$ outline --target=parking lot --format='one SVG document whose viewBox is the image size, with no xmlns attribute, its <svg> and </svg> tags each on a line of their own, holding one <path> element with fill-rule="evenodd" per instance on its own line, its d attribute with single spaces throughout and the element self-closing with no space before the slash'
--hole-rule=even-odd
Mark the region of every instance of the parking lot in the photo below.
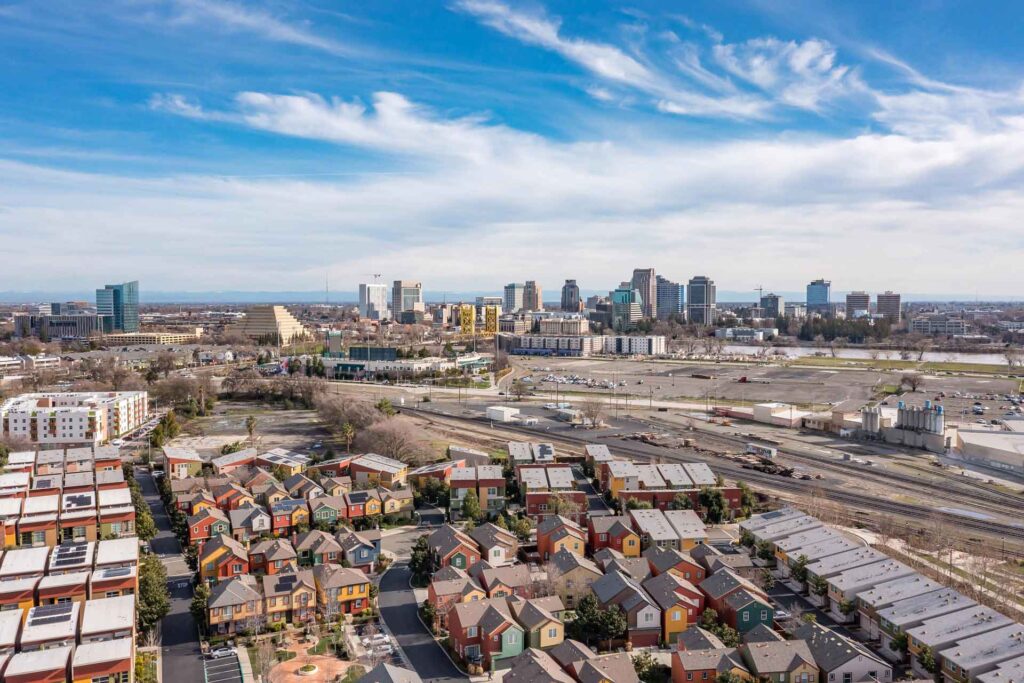
<svg viewBox="0 0 1024 683">
<path fill-rule="evenodd" d="M 240 665 L 236 653 L 216 659 L 206 658 L 203 659 L 204 678 L 205 683 L 231 683 L 243 681 Z"/>
<path fill-rule="evenodd" d="M 525 383 L 543 395 L 555 396 L 555 392 L 577 394 L 591 393 L 629 395 L 642 399 L 665 400 L 702 399 L 706 396 L 737 402 L 777 401 L 802 405 L 821 405 L 853 399 L 870 399 L 886 387 L 899 384 L 902 371 L 733 364 L 729 363 L 692 363 L 596 358 L 517 358 L 512 362 L 527 373 Z M 919 393 L 922 401 L 942 391 L 951 396 L 956 392 L 966 395 L 1010 394 L 1018 391 L 1019 382 L 1009 379 L 925 373 Z"/>
</svg>

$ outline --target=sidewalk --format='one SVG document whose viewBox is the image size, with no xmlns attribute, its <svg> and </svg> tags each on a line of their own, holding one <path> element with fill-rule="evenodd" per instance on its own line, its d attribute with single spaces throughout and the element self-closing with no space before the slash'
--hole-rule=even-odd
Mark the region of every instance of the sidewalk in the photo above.
<svg viewBox="0 0 1024 683">
<path fill-rule="evenodd" d="M 247 647 L 237 647 L 236 650 L 240 671 L 242 678 L 242 683 L 255 683 L 255 678 L 249 658 Z"/>
</svg>

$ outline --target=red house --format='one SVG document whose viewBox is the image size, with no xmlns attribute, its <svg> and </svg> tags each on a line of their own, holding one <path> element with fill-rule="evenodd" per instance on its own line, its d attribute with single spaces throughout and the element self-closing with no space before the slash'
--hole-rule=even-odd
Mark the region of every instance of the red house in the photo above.
<svg viewBox="0 0 1024 683">
<path fill-rule="evenodd" d="M 595 516 L 588 519 L 588 540 L 592 554 L 603 548 L 609 548 L 629 557 L 638 557 L 640 553 L 640 542 L 638 534 L 632 529 L 631 520 L 626 516 Z M 630 542 L 634 543 L 634 546 L 629 546 Z"/>
<path fill-rule="evenodd" d="M 199 558 L 199 569 L 201 577 L 208 581 L 216 581 L 228 579 L 249 573 L 249 566 L 248 553 L 242 545 L 226 534 L 222 534 L 213 538 L 205 544 Z"/>
</svg>

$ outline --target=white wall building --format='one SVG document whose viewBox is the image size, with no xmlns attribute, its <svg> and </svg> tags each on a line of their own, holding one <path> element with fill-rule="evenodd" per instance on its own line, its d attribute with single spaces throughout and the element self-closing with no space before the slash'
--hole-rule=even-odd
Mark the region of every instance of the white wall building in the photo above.
<svg viewBox="0 0 1024 683">
<path fill-rule="evenodd" d="M 360 316 L 366 318 L 374 320 L 381 320 L 389 318 L 389 289 L 387 285 L 382 283 L 368 283 L 359 285 L 359 308 Z"/>
<path fill-rule="evenodd" d="M 26 439 L 37 445 L 97 445 L 119 437 L 135 430 L 145 422 L 148 416 L 148 393 L 143 391 L 119 392 L 45 393 L 23 394 L 5 401 L 0 407 L 0 432 L 5 437 Z"/>
</svg>

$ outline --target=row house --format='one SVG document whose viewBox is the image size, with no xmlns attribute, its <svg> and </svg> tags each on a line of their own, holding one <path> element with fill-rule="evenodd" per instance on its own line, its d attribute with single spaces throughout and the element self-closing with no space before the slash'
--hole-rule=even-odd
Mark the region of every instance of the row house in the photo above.
<svg viewBox="0 0 1024 683">
<path fill-rule="evenodd" d="M 704 595 L 707 607 L 715 609 L 724 622 L 739 632 L 744 633 L 760 625 L 771 628 L 774 620 L 774 612 L 769 599 L 758 586 L 726 569 L 711 575 L 698 585 Z"/>
<path fill-rule="evenodd" d="M 372 573 L 375 569 L 381 553 L 381 536 L 380 531 L 374 530 L 359 532 L 343 530 L 336 535 L 336 539 L 342 550 L 344 560 L 348 562 L 351 567 L 365 573 Z"/>
<path fill-rule="evenodd" d="M 235 452 L 222 455 L 212 459 L 211 462 L 213 469 L 217 474 L 224 475 L 230 474 L 241 468 L 246 468 L 255 466 L 257 453 L 256 448 L 244 448 Z"/>
<path fill-rule="evenodd" d="M 604 575 L 602 569 L 593 561 L 579 554 L 562 549 L 552 555 L 545 567 L 548 575 L 548 580 L 553 590 L 560 598 L 565 606 L 570 609 L 574 609 L 585 596 L 591 594 L 590 586 Z"/>
<path fill-rule="evenodd" d="M 259 574 L 274 575 L 296 570 L 298 564 L 296 550 L 287 539 L 275 538 L 256 542 L 248 548 L 248 553 L 250 572 Z"/>
<path fill-rule="evenodd" d="M 329 478 L 348 477 L 350 473 L 350 465 L 353 460 L 360 456 L 354 455 L 346 455 L 333 458 L 308 466 L 307 471 L 317 471 L 322 478 Z"/>
<path fill-rule="evenodd" d="M 244 505 L 228 513 L 232 537 L 237 541 L 246 544 L 262 536 L 270 534 L 272 530 L 271 517 L 264 508 L 254 504 L 252 505 Z"/>
<path fill-rule="evenodd" d="M 189 543 L 201 551 L 205 543 L 216 536 L 231 533 L 232 526 L 228 518 L 218 507 L 203 508 L 198 514 L 188 518 Z"/>
<path fill-rule="evenodd" d="M 324 490 L 326 496 L 340 496 L 351 491 L 352 487 L 351 477 L 346 476 L 335 476 L 321 479 L 320 485 Z"/>
<path fill-rule="evenodd" d="M 349 465 L 349 475 L 355 483 L 368 483 L 394 489 L 407 486 L 408 467 L 400 461 L 377 454 L 367 453 L 353 459 Z"/>
<path fill-rule="evenodd" d="M 196 476 L 201 472 L 203 462 L 198 452 L 194 448 L 177 446 L 164 446 L 162 450 L 163 458 L 163 468 L 169 478 L 174 479 L 183 479 Z"/>
<path fill-rule="evenodd" d="M 941 674 L 945 683 L 975 683 L 980 677 L 995 674 L 994 678 L 998 679 L 1014 670 L 1008 667 L 1003 671 L 998 671 L 1001 664 L 1016 661 L 1018 674 L 1024 663 L 1024 625 L 1017 623 L 993 631 L 957 642 L 955 646 L 938 652 L 938 658 L 941 662 Z"/>
<path fill-rule="evenodd" d="M 888 683 L 893 680 L 892 667 L 857 641 L 816 623 L 804 622 L 793 631 L 793 639 L 805 642 L 820 670 L 821 680 L 833 683 L 847 682 L 854 683 Z"/>
<path fill-rule="evenodd" d="M 932 677 L 920 662 L 920 655 L 926 647 L 932 654 L 940 670 L 945 666 L 940 653 L 951 648 L 960 642 L 984 634 L 990 634 L 1009 626 L 1019 626 L 1003 615 L 987 607 L 977 606 L 970 609 L 950 613 L 927 620 L 917 626 L 906 631 L 907 635 L 908 655 L 913 673 L 922 678 Z"/>
<path fill-rule="evenodd" d="M 952 589 L 943 589 L 914 597 L 901 600 L 888 607 L 880 609 L 877 615 L 880 646 L 879 651 L 888 659 L 898 662 L 903 661 L 903 651 L 893 646 L 894 642 L 903 638 L 908 630 L 918 626 L 930 619 L 950 613 L 963 611 L 977 606 L 976 602 Z"/>
<path fill-rule="evenodd" d="M 915 571 L 902 563 L 892 559 L 852 569 L 828 579 L 828 595 L 830 616 L 839 623 L 848 623 L 857 619 L 857 595 L 889 581 L 916 575 Z"/>
<path fill-rule="evenodd" d="M 564 550 L 581 555 L 585 555 L 587 534 L 585 530 L 574 521 L 560 515 L 552 515 L 543 519 L 537 526 L 537 551 L 543 561 L 547 561 L 558 552 Z"/>
<path fill-rule="evenodd" d="M 454 604 L 448 615 L 449 636 L 454 650 L 464 661 L 479 664 L 487 670 L 498 669 L 502 663 L 519 655 L 524 649 L 525 631 L 514 618 L 505 598 L 500 598 Z"/>
<path fill-rule="evenodd" d="M 214 537 L 205 543 L 198 559 L 200 578 L 208 582 L 216 582 L 232 578 L 249 573 L 249 556 L 246 548 L 225 533 Z"/>
<path fill-rule="evenodd" d="M 435 571 L 444 567 L 450 566 L 462 569 L 468 569 L 481 560 L 481 554 L 475 540 L 462 531 L 450 525 L 445 525 L 432 533 L 428 538 L 428 545 L 431 553 L 432 565 Z"/>
<path fill-rule="evenodd" d="M 668 644 L 675 642 L 676 636 L 698 621 L 704 607 L 704 596 L 692 583 L 671 572 L 666 572 L 649 578 L 642 583 L 642 587 L 660 607 L 662 620 L 661 629 L 661 643 Z"/>
<path fill-rule="evenodd" d="M 250 492 L 234 482 L 215 487 L 211 492 L 216 505 L 221 511 L 228 512 L 244 506 L 250 506 L 255 505 L 255 498 Z"/>
<path fill-rule="evenodd" d="M 335 526 L 339 520 L 348 518 L 348 508 L 343 495 L 336 495 L 330 494 L 317 497 L 310 501 L 310 509 L 311 521 L 313 525 L 323 525 L 331 527 Z"/>
<path fill-rule="evenodd" d="M 323 615 L 329 620 L 334 620 L 338 615 L 360 612 L 370 607 L 369 580 L 362 571 L 333 564 L 323 564 L 312 568 L 317 589 L 317 602 Z"/>
<path fill-rule="evenodd" d="M 311 458 L 307 456 L 281 448 L 274 448 L 258 455 L 256 459 L 256 465 L 271 471 L 277 470 L 279 468 L 284 472 L 286 477 L 302 472 L 310 465 Z"/>
<path fill-rule="evenodd" d="M 721 646 L 716 648 L 690 649 L 671 653 L 671 683 L 687 683 L 706 682 L 727 679 L 753 683 L 754 679 L 737 649 Z"/>
<path fill-rule="evenodd" d="M 592 589 L 602 609 L 620 608 L 625 614 L 627 622 L 627 638 L 634 647 L 650 647 L 657 646 L 661 640 L 661 610 L 653 599 L 634 578 L 622 572 L 613 570 L 594 583 Z"/>
<path fill-rule="evenodd" d="M 486 593 L 488 598 L 516 596 L 526 598 L 531 597 L 534 582 L 528 567 L 521 564 L 498 567 L 492 567 L 486 562 L 478 562 L 468 569 L 467 573 L 477 581 Z"/>
<path fill-rule="evenodd" d="M 819 683 L 820 671 L 806 642 L 799 640 L 772 640 L 770 641 L 746 643 L 739 646 L 738 650 L 751 674 L 756 680 L 783 683 Z"/>
<path fill-rule="evenodd" d="M 509 598 L 508 605 L 513 617 L 523 629 L 524 637 L 524 647 L 544 649 L 553 648 L 564 641 L 564 625 L 561 616 L 565 608 L 558 596 L 549 596 L 540 598 L 526 599 L 517 597 Z"/>
<path fill-rule="evenodd" d="M 498 565 L 515 562 L 517 556 L 519 544 L 518 539 L 515 534 L 492 523 L 487 523 L 473 528 L 468 535 L 479 545 L 481 558 L 492 565 Z"/>
<path fill-rule="evenodd" d="M 706 577 L 706 569 L 689 554 L 675 549 L 654 546 L 644 551 L 643 556 L 649 563 L 652 575 L 657 576 L 666 572 L 674 574 L 687 581 L 699 583 Z"/>
<path fill-rule="evenodd" d="M 505 510 L 507 502 L 506 497 L 506 483 L 501 465 L 481 465 L 476 467 L 468 467 L 453 469 L 450 480 L 450 510 L 453 519 L 458 519 L 461 512 L 462 503 L 469 491 L 473 491 L 478 499 L 481 509 L 489 516 L 493 516 Z"/>
<path fill-rule="evenodd" d="M 290 536 L 300 524 L 309 524 L 309 511 L 306 500 L 285 498 L 271 505 L 270 512 L 272 519 L 272 533 L 276 536 Z"/>
<path fill-rule="evenodd" d="M 384 488 L 377 489 L 382 502 L 382 512 L 386 515 L 402 515 L 411 514 L 414 508 L 414 492 L 409 488 L 390 489 Z"/>
<path fill-rule="evenodd" d="M 90 572 L 86 570 L 55 575 L 48 575 L 39 580 L 37 588 L 37 605 L 55 604 L 59 602 L 79 602 L 84 603 L 89 597 L 89 580 Z"/>
<path fill-rule="evenodd" d="M 342 550 L 340 545 L 330 533 L 318 530 L 311 530 L 298 535 L 294 540 L 293 544 L 298 555 L 299 564 L 305 566 L 314 566 L 319 564 L 341 562 Z"/>
<path fill-rule="evenodd" d="M 301 624 L 311 622 L 315 619 L 317 612 L 317 591 L 313 571 L 307 569 L 286 573 L 262 576 L 264 611 L 267 623 L 272 624 L 280 623 Z"/>
<path fill-rule="evenodd" d="M 256 577 L 245 575 L 222 581 L 213 586 L 208 602 L 208 622 L 211 632 L 220 635 L 231 635 L 247 631 L 254 631 L 265 622 L 263 603 Z"/>
<path fill-rule="evenodd" d="M 607 547 L 627 557 L 639 557 L 641 553 L 641 540 L 639 535 L 632 527 L 630 518 L 626 516 L 591 516 L 588 520 L 588 540 L 592 553 Z"/>
<path fill-rule="evenodd" d="M 288 491 L 290 497 L 295 498 L 301 498 L 311 501 L 320 496 L 325 495 L 325 491 L 321 486 L 311 479 L 303 474 L 299 473 L 287 478 L 283 483 L 284 488 Z"/>
<path fill-rule="evenodd" d="M 102 681 L 114 682 L 119 681 L 131 681 L 134 674 L 135 658 L 135 650 L 133 638 L 124 637 L 103 641 L 85 642 L 75 647 L 71 662 L 71 680 L 75 683 Z"/>
<path fill-rule="evenodd" d="M 428 587 L 427 594 L 428 602 L 435 606 L 435 628 L 442 628 L 447 629 L 447 616 L 453 604 L 482 600 L 486 599 L 486 592 L 464 570 L 449 566 L 435 572 Z"/>
<path fill-rule="evenodd" d="M 380 495 L 376 490 L 372 489 L 354 491 L 344 494 L 344 498 L 347 509 L 348 518 L 353 520 L 365 517 L 374 517 L 382 514 L 382 505 Z"/>
<path fill-rule="evenodd" d="M 411 485 L 418 487 L 422 486 L 425 480 L 430 479 L 434 479 L 441 482 L 449 483 L 453 469 L 469 466 L 466 460 L 462 459 L 451 459 L 421 466 L 409 472 L 408 479 Z M 485 458 L 480 464 L 488 464 L 489 458 L 488 454 L 483 454 Z"/>
<path fill-rule="evenodd" d="M 91 574 L 89 580 L 89 598 L 104 597 L 112 597 L 137 594 L 138 588 L 138 567 L 133 566 L 129 567 L 110 567 L 94 570 Z"/>
</svg>

